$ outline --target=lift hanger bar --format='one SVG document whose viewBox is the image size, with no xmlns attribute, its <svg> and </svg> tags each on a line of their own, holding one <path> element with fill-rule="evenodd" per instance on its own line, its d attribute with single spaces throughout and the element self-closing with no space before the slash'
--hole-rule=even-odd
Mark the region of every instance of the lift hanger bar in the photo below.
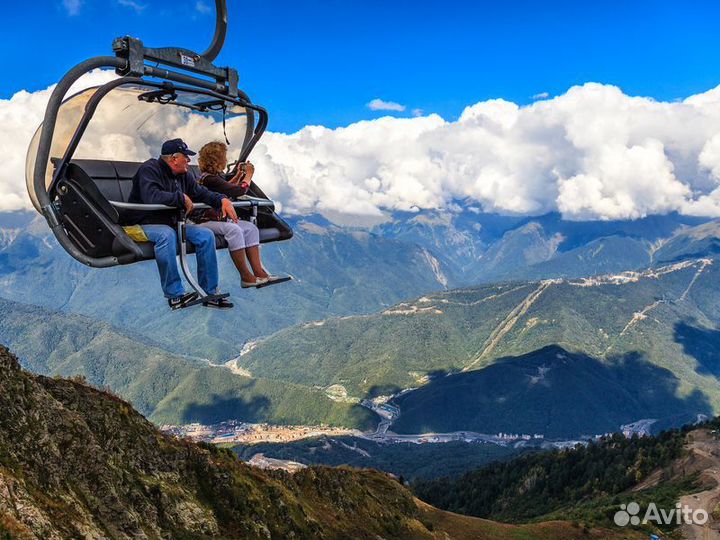
<svg viewBox="0 0 720 540">
<path fill-rule="evenodd" d="M 148 72 L 145 62 L 160 64 L 199 74 L 214 79 L 218 86 L 216 90 L 234 97 L 238 96 L 238 74 L 235 69 L 227 67 L 217 67 L 212 63 L 220 52 L 224 43 L 227 31 L 227 8 L 225 0 L 216 0 L 216 26 L 212 42 L 206 51 L 200 54 L 190 50 L 176 47 L 154 48 L 146 48 L 141 40 L 128 36 L 116 38 L 113 42 L 112 47 L 116 56 L 127 60 L 127 66 L 115 70 L 119 75 L 141 77 Z M 165 76 L 166 70 L 158 70 L 158 76 Z"/>
</svg>

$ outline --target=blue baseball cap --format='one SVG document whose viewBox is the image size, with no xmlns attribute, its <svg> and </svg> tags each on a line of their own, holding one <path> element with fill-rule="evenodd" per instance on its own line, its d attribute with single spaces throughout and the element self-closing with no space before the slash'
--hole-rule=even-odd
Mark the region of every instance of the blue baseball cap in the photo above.
<svg viewBox="0 0 720 540">
<path fill-rule="evenodd" d="M 196 152 L 190 150 L 185 142 L 181 138 L 169 140 L 164 142 L 161 149 L 161 155 L 166 155 L 164 156 L 172 155 L 176 153 L 181 153 L 187 156 L 191 156 L 196 155 Z"/>
</svg>

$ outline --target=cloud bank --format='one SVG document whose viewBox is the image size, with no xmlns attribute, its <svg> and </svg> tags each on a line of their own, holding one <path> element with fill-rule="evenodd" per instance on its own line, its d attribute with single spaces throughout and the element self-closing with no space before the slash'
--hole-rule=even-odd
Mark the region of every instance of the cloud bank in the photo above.
<svg viewBox="0 0 720 540">
<path fill-rule="evenodd" d="M 251 156 L 257 167 L 256 179 L 266 193 L 280 203 L 285 213 L 352 214 L 377 218 L 392 210 L 412 211 L 448 207 L 459 198 L 490 212 L 535 215 L 558 210 L 566 219 L 633 219 L 656 213 L 677 212 L 694 215 L 720 216 L 720 87 L 678 102 L 660 102 L 649 98 L 628 96 L 615 86 L 590 83 L 569 89 L 565 94 L 523 106 L 499 99 L 481 102 L 467 107 L 456 121 L 448 121 L 435 114 L 409 118 L 386 117 L 334 129 L 311 125 L 293 134 L 266 133 Z M 42 116 L 50 89 L 33 93 L 19 92 L 9 100 L 0 100 L 0 122 L 5 132 L 0 144 L 7 161 L 0 175 L 0 211 L 30 207 L 24 188 L 24 159 L 28 142 Z M 100 136 L 95 147 L 120 159 L 143 159 L 155 153 L 150 143 L 138 144 L 116 133 Z M 194 146 L 223 135 L 216 124 L 190 121 L 186 124 L 166 123 L 157 136 L 183 136 Z M 235 128 L 229 123 L 228 132 L 232 142 Z M 94 74 L 97 81 L 110 75 Z"/>
<path fill-rule="evenodd" d="M 567 219 L 634 219 L 650 214 L 677 211 L 686 214 L 720 216 L 720 87 L 677 103 L 658 102 L 648 98 L 627 96 L 614 86 L 590 83 L 570 89 L 563 95 L 522 107 L 504 100 L 490 100 L 467 107 L 457 121 L 449 122 L 434 114 L 417 118 L 380 118 L 333 130 L 312 126 L 291 135 L 269 134 L 255 152 L 266 188 L 280 196 L 287 209 L 296 212 L 331 210 L 373 215 L 389 210 L 413 210 L 446 207 L 456 198 L 478 202 L 485 211 L 514 214 L 539 214 L 558 210 Z"/>
</svg>

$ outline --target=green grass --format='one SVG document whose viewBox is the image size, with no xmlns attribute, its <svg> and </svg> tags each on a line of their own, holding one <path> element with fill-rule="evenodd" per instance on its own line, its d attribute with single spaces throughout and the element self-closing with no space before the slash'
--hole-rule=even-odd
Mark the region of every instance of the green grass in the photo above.
<svg viewBox="0 0 720 540">
<path fill-rule="evenodd" d="M 131 402 L 139 411 L 158 423 L 180 424 L 194 422 L 213 423 L 228 419 L 237 419 L 246 421 L 297 424 L 321 424 L 367 428 L 376 425 L 376 415 L 358 405 L 330 400 L 321 390 L 296 384 L 280 384 L 272 380 L 247 378 L 233 373 L 222 367 L 210 367 L 207 362 L 173 354 L 150 342 L 120 333 L 109 325 L 76 315 L 61 314 L 0 299 L 3 316 L 0 320 L 0 340 L 16 351 L 24 366 L 40 374 L 68 376 L 80 375 L 96 387 L 109 389 Z"/>
</svg>

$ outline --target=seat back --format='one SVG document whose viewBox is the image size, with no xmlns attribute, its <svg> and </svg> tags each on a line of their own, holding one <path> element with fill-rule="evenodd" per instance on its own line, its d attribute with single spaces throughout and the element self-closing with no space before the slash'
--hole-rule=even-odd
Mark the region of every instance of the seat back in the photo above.
<svg viewBox="0 0 720 540">
<path fill-rule="evenodd" d="M 134 162 L 99 160 L 83 159 L 75 159 L 71 161 L 83 169 L 93 180 L 99 191 L 104 195 L 107 200 L 122 202 L 129 202 L 129 198 L 132 187 L 132 179 L 142 163 Z"/>
<path fill-rule="evenodd" d="M 108 200 L 122 202 L 129 202 L 129 198 L 132 187 L 132 180 L 142 163 L 140 162 L 116 161 L 84 159 L 73 159 L 71 163 L 78 165 L 93 179 L 99 190 Z M 198 165 L 191 165 L 190 169 L 194 171 L 199 178 L 200 175 Z"/>
</svg>

